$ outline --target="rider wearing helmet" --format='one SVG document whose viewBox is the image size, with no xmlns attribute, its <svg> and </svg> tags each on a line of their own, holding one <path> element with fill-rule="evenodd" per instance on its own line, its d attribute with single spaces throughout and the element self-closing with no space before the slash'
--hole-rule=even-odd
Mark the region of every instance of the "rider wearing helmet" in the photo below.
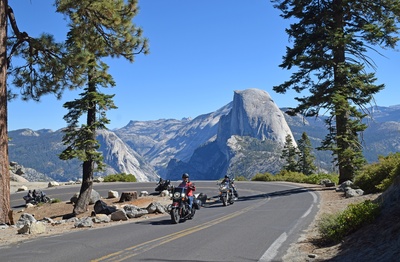
<svg viewBox="0 0 400 262">
<path fill-rule="evenodd" d="M 185 172 L 182 176 L 182 180 L 183 180 L 179 185 L 178 187 L 183 187 L 187 188 L 187 192 L 189 208 L 191 209 L 192 208 L 193 200 L 193 191 L 195 191 L 195 186 L 189 179 L 189 175 L 186 173 Z"/>
<path fill-rule="evenodd" d="M 224 179 L 222 180 L 223 184 L 225 182 L 229 183 L 230 187 L 232 187 L 233 191 L 234 194 L 237 199 L 238 195 L 238 192 L 237 194 L 236 188 L 234 184 L 234 181 L 230 179 L 228 175 L 225 175 Z"/>
</svg>

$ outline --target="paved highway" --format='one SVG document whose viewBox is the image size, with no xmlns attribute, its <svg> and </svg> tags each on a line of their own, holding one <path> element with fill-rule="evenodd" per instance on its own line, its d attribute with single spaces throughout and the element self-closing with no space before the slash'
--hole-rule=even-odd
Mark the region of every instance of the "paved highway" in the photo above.
<svg viewBox="0 0 400 262">
<path fill-rule="evenodd" d="M 311 192 L 288 183 L 236 182 L 240 198 L 232 205 L 225 207 L 218 201 L 204 207 L 197 211 L 194 219 L 178 224 L 171 224 L 169 216 L 161 216 L 153 219 L 145 220 L 92 230 L 80 230 L 59 236 L 53 236 L 5 247 L 0 250 L 1 261 L 158 261 L 280 261 L 291 243 L 297 241 L 301 231 L 311 223 L 317 211 L 320 198 L 317 193 Z M 125 191 L 132 190 L 154 192 L 155 182 L 151 183 L 107 183 L 95 184 L 94 189 L 106 198 L 108 190 Z M 79 191 L 79 187 L 66 186 L 58 188 L 44 190 L 50 197 L 68 200 L 75 192 Z M 218 188 L 215 181 L 193 181 L 196 185 L 197 193 L 203 192 L 211 197 L 218 195 Z M 12 206 L 16 208 L 24 202 L 17 199 L 24 194 L 12 194 Z M 180 182 L 172 182 L 175 186 Z"/>
</svg>

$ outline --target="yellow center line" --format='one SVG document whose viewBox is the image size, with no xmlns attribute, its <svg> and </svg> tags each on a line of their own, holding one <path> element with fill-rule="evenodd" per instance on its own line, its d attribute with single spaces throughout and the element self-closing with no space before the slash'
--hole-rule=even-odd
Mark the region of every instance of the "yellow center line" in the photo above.
<svg viewBox="0 0 400 262">
<path fill-rule="evenodd" d="M 170 242 L 174 240 L 213 226 L 240 215 L 250 210 L 260 206 L 261 202 L 257 202 L 257 203 L 240 210 L 216 219 L 210 221 L 193 227 L 189 229 L 187 229 L 154 239 L 134 246 L 129 247 L 120 251 L 109 254 L 104 256 L 97 259 L 92 260 L 92 262 L 109 261 L 122 261 L 142 253 L 164 244 Z M 262 200 L 263 203 L 269 200 L 269 198 Z"/>
</svg>

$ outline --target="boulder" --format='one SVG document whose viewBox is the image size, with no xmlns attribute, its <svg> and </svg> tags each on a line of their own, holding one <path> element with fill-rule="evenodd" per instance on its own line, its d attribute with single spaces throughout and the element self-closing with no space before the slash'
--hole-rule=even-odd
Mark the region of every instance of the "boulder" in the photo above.
<svg viewBox="0 0 400 262">
<path fill-rule="evenodd" d="M 98 200 L 94 205 L 94 210 L 95 214 L 103 214 L 108 215 L 116 211 L 116 208 L 114 207 L 108 206 L 104 201 L 100 200 Z"/>
<path fill-rule="evenodd" d="M 55 187 L 60 185 L 58 182 L 54 181 L 50 181 L 48 184 L 49 189 L 51 187 Z"/>
<path fill-rule="evenodd" d="M 17 192 L 26 191 L 28 190 L 28 187 L 23 185 L 24 186 L 20 186 L 17 190 Z"/>
<path fill-rule="evenodd" d="M 88 217 L 85 217 L 80 219 L 73 225 L 78 228 L 87 227 L 92 227 L 93 225 L 93 223 L 92 218 Z"/>
<path fill-rule="evenodd" d="M 138 198 L 137 193 L 136 191 L 129 191 L 127 192 L 122 192 L 121 197 L 119 201 L 120 202 L 131 201 Z"/>
<path fill-rule="evenodd" d="M 116 211 L 111 214 L 111 220 L 114 221 L 122 221 L 120 220 L 124 221 L 128 220 L 128 217 L 124 210 L 119 209 L 119 210 Z"/>
<path fill-rule="evenodd" d="M 16 224 L 16 227 L 20 228 L 27 224 L 30 224 L 33 223 L 38 221 L 34 218 L 34 216 L 28 213 L 23 213 L 20 217 Z"/>
<path fill-rule="evenodd" d="M 101 198 L 99 193 L 96 191 L 92 189 L 91 196 L 89 202 L 90 206 L 92 204 L 94 204 Z M 71 197 L 70 202 L 74 204 L 76 204 L 77 201 L 80 194 L 79 192 L 77 193 L 76 193 Z"/>
<path fill-rule="evenodd" d="M 28 223 L 26 224 L 18 230 L 18 234 L 40 234 L 45 232 L 46 231 L 46 227 L 45 226 L 42 222 L 36 221 L 37 222 Z"/>
<path fill-rule="evenodd" d="M 149 204 L 146 209 L 147 210 L 149 214 L 156 213 L 164 213 L 166 212 L 165 207 L 161 204 L 157 202 L 153 202 Z"/>
</svg>

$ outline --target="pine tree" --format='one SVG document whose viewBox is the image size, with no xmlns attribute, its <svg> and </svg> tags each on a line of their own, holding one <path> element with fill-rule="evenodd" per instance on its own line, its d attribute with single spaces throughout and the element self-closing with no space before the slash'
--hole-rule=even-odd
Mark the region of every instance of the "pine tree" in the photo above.
<svg viewBox="0 0 400 262">
<path fill-rule="evenodd" d="M 106 117 L 106 110 L 117 108 L 112 101 L 113 95 L 106 95 L 100 92 L 99 87 L 111 87 L 115 86 L 112 76 L 107 73 L 108 66 L 101 59 L 105 57 L 122 57 L 133 63 L 135 54 L 148 53 L 147 40 L 142 37 L 142 30 L 132 23 L 132 19 L 138 13 L 137 0 L 130 0 L 126 3 L 122 0 L 56 0 L 57 11 L 68 16 L 70 20 L 70 30 L 68 34 L 67 44 L 70 55 L 67 64 L 80 65 L 70 72 L 72 78 L 77 86 L 86 85 L 80 99 L 65 103 L 64 107 L 70 111 L 64 118 L 68 124 L 63 141 L 67 148 L 60 154 L 60 158 L 65 160 L 75 158 L 83 160 L 83 179 L 79 197 L 73 211 L 74 214 L 79 214 L 85 211 L 89 202 L 93 184 L 93 175 L 95 171 L 102 170 L 104 166 L 102 153 L 98 152 L 99 144 L 96 138 L 96 130 L 105 128 L 109 121 Z M 87 116 L 86 123 L 79 127 L 79 120 L 85 112 Z"/>
<path fill-rule="evenodd" d="M 299 154 L 299 160 L 298 164 L 299 170 L 302 174 L 309 175 L 316 171 L 316 167 L 314 164 L 315 157 L 316 156 L 312 155 L 312 149 L 311 142 L 309 138 L 305 132 L 303 132 L 302 135 L 301 139 L 298 140 L 297 143 Z"/>
<path fill-rule="evenodd" d="M 365 161 L 362 152 L 362 148 L 359 138 L 360 133 L 367 128 L 361 121 L 366 115 L 365 107 L 372 101 L 374 95 L 384 88 L 384 85 L 375 85 L 375 74 L 366 72 L 367 66 L 374 68 L 374 62 L 365 54 L 369 50 L 375 50 L 373 46 L 394 48 L 398 40 L 398 26 L 400 11 L 400 0 L 384 0 L 377 3 L 373 1 L 338 0 L 328 1 L 307 1 L 273 0 L 274 6 L 282 11 L 282 17 L 294 21 L 286 31 L 294 41 L 293 48 L 288 47 L 282 63 L 280 67 L 290 70 L 294 67 L 298 69 L 289 80 L 280 85 L 274 87 L 275 92 L 284 93 L 290 88 L 300 93 L 304 90 L 310 92 L 308 96 L 295 98 L 300 103 L 297 107 L 291 110 L 292 114 L 301 113 L 307 116 L 318 116 L 321 110 L 327 111 L 331 114 L 327 121 L 329 132 L 319 149 L 331 150 L 339 167 L 339 183 L 352 179 Z"/>
<path fill-rule="evenodd" d="M 63 59 L 65 49 L 62 43 L 57 43 L 51 34 L 43 34 L 36 38 L 32 37 L 26 31 L 20 31 L 15 15 L 7 0 L 0 0 L 0 15 L 1 19 L 0 28 L 1 45 L 0 94 L 0 223 L 8 223 L 9 219 L 8 214 L 10 210 L 10 188 L 9 165 L 8 151 L 7 114 L 7 105 L 10 100 L 17 98 L 19 93 L 24 101 L 31 99 L 39 101 L 42 96 L 46 94 L 55 94 L 57 98 L 60 98 L 65 88 L 69 87 L 69 82 L 64 73 L 67 69 Z M 13 85 L 8 86 L 6 82 L 10 82 Z M 20 89 L 17 92 L 10 88 Z M 8 76 L 11 81 L 6 81 Z M 12 59 L 15 57 L 19 58 L 18 60 Z M 10 31 L 6 30 L 10 27 Z"/>
<path fill-rule="evenodd" d="M 291 135 L 287 135 L 285 138 L 285 142 L 284 147 L 282 151 L 281 159 L 285 160 L 286 164 L 284 165 L 283 169 L 288 171 L 297 172 L 298 170 L 298 158 L 299 156 L 297 148 L 293 145 L 293 141 Z"/>
</svg>

